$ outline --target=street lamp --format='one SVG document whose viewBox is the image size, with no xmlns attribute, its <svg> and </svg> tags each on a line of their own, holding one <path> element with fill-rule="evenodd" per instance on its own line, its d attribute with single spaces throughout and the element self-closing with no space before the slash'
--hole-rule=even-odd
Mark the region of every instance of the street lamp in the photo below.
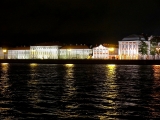
<svg viewBox="0 0 160 120">
<path fill-rule="evenodd" d="M 5 60 L 5 53 L 8 51 L 5 49 L 3 49 L 4 58 Z"/>
<path fill-rule="evenodd" d="M 109 51 L 114 51 L 114 48 L 109 48 Z"/>
</svg>

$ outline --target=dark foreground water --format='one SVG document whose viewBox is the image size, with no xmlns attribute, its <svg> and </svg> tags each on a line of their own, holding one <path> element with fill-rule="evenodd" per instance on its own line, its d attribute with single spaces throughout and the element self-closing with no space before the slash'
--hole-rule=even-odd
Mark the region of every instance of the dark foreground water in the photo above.
<svg viewBox="0 0 160 120">
<path fill-rule="evenodd" d="M 160 66 L 156 65 L 110 65 L 100 64 L 102 65 L 69 64 L 60 65 L 54 64 L 6 64 L 4 63 L 0 65 L 0 120 L 24 120 L 33 119 L 40 120 L 53 120 L 64 119 L 72 120 L 76 119 L 99 120 L 106 120 L 111 119 L 115 120 L 140 119 L 153 119 L 160 118 Z"/>
</svg>

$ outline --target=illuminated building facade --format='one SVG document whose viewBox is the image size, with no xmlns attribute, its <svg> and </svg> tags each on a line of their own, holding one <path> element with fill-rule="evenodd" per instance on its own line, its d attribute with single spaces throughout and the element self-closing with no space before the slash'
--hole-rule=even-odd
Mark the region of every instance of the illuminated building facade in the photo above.
<svg viewBox="0 0 160 120">
<path fill-rule="evenodd" d="M 119 41 L 119 59 L 140 59 L 141 55 L 139 52 L 139 46 L 141 41 L 143 41 L 147 44 L 148 44 L 149 47 L 148 51 L 148 55 L 149 55 L 150 45 L 150 41 L 145 40 L 145 38 L 143 36 L 139 35 L 130 35 L 130 36 L 123 38 L 122 41 Z"/>
<path fill-rule="evenodd" d="M 10 49 L 7 51 L 8 57 L 6 58 L 11 59 L 30 59 L 30 48 L 28 47 L 17 47 L 15 48 Z"/>
<path fill-rule="evenodd" d="M 63 46 L 58 44 L 46 43 L 36 44 L 38 45 L 27 47 L 22 47 L 10 49 L 5 52 L 4 53 L 2 49 L 0 49 L 0 59 L 3 59 L 5 54 L 7 59 L 86 59 L 90 58 L 97 59 L 140 59 L 141 55 L 142 56 L 139 52 L 139 46 L 141 42 L 142 41 L 143 41 L 148 44 L 148 57 L 150 54 L 150 39 L 148 42 L 143 36 L 139 35 L 130 35 L 130 36 L 123 38 L 122 41 L 120 41 L 118 42 L 118 46 L 114 45 L 105 44 L 90 48 L 86 45 L 69 45 Z M 157 49 L 160 49 L 160 47 L 157 47 Z M 160 58 L 160 55 L 157 57 Z"/>
<path fill-rule="evenodd" d="M 60 47 L 60 51 L 59 58 L 62 59 L 85 59 L 89 58 L 89 57 L 92 53 L 92 49 L 89 49 L 89 47 L 85 45 L 68 45 L 70 46 L 65 46 L 61 48 Z"/>
<path fill-rule="evenodd" d="M 109 59 L 109 49 L 108 48 L 103 46 L 104 45 L 100 45 L 98 46 L 93 48 L 93 54 L 92 58 L 95 59 Z"/>
<path fill-rule="evenodd" d="M 59 46 L 30 46 L 30 58 L 33 59 L 58 59 L 59 50 Z"/>
</svg>

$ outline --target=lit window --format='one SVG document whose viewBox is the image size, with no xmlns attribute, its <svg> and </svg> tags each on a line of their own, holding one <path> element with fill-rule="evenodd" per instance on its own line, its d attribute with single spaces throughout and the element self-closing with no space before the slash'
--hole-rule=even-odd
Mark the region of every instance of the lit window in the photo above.
<svg viewBox="0 0 160 120">
<path fill-rule="evenodd" d="M 132 47 L 130 43 L 130 49 Z"/>
</svg>

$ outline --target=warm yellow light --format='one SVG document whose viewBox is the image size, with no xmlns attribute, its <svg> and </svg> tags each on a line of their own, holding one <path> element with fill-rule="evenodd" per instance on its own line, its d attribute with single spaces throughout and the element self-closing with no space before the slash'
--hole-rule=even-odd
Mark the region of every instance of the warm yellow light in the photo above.
<svg viewBox="0 0 160 120">
<path fill-rule="evenodd" d="M 68 49 L 68 51 L 71 51 L 71 49 Z"/>
<path fill-rule="evenodd" d="M 30 66 L 33 67 L 37 66 L 39 64 L 35 63 L 31 63 Z"/>
<path fill-rule="evenodd" d="M 116 65 L 114 64 L 108 64 L 107 67 L 111 69 L 115 68 Z"/>
<path fill-rule="evenodd" d="M 5 49 L 3 49 L 3 52 L 6 53 L 8 51 Z"/>
<path fill-rule="evenodd" d="M 6 65 L 9 63 L 1 63 L 3 65 L 1 66 Z"/>
<path fill-rule="evenodd" d="M 75 65 L 73 64 L 65 64 L 66 67 L 73 67 Z"/>
<path fill-rule="evenodd" d="M 114 51 L 114 48 L 109 48 L 109 51 Z"/>
</svg>

